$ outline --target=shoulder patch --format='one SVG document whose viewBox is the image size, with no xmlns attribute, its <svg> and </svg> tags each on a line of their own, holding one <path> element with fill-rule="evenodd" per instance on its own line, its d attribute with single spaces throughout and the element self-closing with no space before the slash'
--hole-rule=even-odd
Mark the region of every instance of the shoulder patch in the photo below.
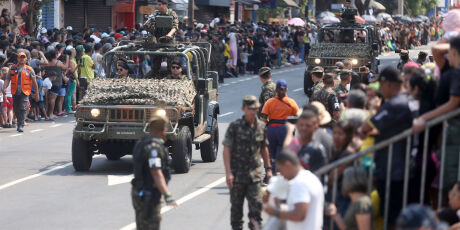
<svg viewBox="0 0 460 230">
<path fill-rule="evenodd" d="M 158 154 L 157 149 L 156 151 L 155 149 L 151 151 L 151 156 L 154 157 L 158 157 Z"/>
</svg>

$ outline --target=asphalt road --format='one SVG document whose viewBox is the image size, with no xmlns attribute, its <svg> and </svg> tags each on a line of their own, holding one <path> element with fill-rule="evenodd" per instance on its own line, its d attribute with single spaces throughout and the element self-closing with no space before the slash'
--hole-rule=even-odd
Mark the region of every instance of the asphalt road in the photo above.
<svg viewBox="0 0 460 230">
<path fill-rule="evenodd" d="M 74 118 L 70 115 L 52 123 L 44 122 L 33 123 L 26 127 L 24 134 L 19 134 L 13 129 L 0 129 L 0 229 L 125 229 L 134 229 L 134 215 L 130 199 L 130 183 L 132 168 L 131 156 L 126 156 L 118 161 L 108 161 L 104 156 L 96 157 L 90 171 L 85 173 L 76 173 L 71 164 L 71 143 Z M 218 160 L 212 163 L 202 163 L 198 151 L 193 151 L 193 166 L 188 174 L 174 174 L 169 185 L 174 197 L 181 204 L 178 209 L 163 208 L 162 229 L 172 230 L 179 229 L 230 229 L 229 219 L 230 213 L 229 194 L 224 179 L 225 175 L 222 159 L 222 146 L 220 146 Z M 247 75 L 239 78 L 227 79 L 219 88 L 219 102 L 222 109 L 218 119 L 221 141 L 229 122 L 241 117 L 241 100 L 244 95 L 253 94 L 258 96 L 261 84 L 257 76 Z M 303 92 L 303 78 L 304 64 L 273 71 L 274 80 L 287 79 L 289 89 L 288 96 L 296 100 L 300 107 L 307 99 Z M 388 65 L 396 65 L 399 57 L 393 53 L 381 55 L 381 67 Z M 411 57 L 417 55 L 418 51 L 411 51 Z M 428 50 L 427 46 L 420 49 Z"/>
</svg>

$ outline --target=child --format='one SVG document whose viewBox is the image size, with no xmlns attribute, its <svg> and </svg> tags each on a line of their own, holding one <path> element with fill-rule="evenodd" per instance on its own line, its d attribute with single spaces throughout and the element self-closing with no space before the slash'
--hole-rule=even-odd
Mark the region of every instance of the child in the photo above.
<svg viewBox="0 0 460 230">
<path fill-rule="evenodd" d="M 57 79 L 57 75 L 53 74 L 52 74 L 43 81 L 43 87 L 44 103 L 42 104 L 47 104 L 44 102 L 48 102 L 50 99 L 49 94 L 49 90 L 50 90 L 52 86 L 52 82 Z M 46 112 L 45 114 L 45 120 L 48 121 L 54 121 L 54 119 L 50 117 L 49 118 Z M 45 71 L 42 71 L 42 75 L 45 76 Z M 45 110 L 47 109 L 43 109 L 42 111 Z M 44 107 L 46 108 L 46 106 Z"/>
<path fill-rule="evenodd" d="M 244 74 L 246 74 L 247 67 L 249 55 L 249 52 L 248 47 L 245 47 L 242 53 L 241 54 L 242 70 L 240 71 Z"/>
<path fill-rule="evenodd" d="M 46 120 L 48 119 L 48 118 L 45 107 L 44 94 L 44 83 L 42 77 L 42 71 L 41 67 L 37 67 L 39 68 L 34 68 L 34 70 L 36 74 L 36 79 L 38 87 L 39 95 L 39 99 L 38 106 L 34 112 L 36 114 L 36 118 L 39 113 L 43 114 Z M 41 120 L 41 117 L 38 117 L 38 120 Z"/>
</svg>

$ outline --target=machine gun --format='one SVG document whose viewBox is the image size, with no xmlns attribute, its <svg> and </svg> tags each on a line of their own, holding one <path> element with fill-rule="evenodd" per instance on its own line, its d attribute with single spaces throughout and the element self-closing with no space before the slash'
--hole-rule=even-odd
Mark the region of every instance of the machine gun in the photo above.
<svg viewBox="0 0 460 230">
<path fill-rule="evenodd" d="M 173 27 L 173 17 L 168 15 L 164 15 L 152 14 L 154 15 L 150 15 L 148 19 L 144 24 L 145 27 L 150 29 L 150 31 L 155 37 L 157 41 L 161 43 L 166 42 L 165 36 L 170 32 Z"/>
</svg>

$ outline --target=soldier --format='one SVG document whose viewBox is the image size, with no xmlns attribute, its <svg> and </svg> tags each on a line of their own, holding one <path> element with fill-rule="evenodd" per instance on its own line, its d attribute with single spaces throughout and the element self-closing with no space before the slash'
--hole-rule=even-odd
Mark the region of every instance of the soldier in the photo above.
<svg viewBox="0 0 460 230">
<path fill-rule="evenodd" d="M 156 39 L 157 43 L 161 37 L 163 37 L 169 42 L 173 41 L 174 36 L 178 29 L 179 22 L 178 17 L 175 11 L 171 9 L 168 8 L 168 6 L 169 0 L 158 0 L 158 4 L 157 6 L 158 10 L 152 15 L 149 16 L 149 18 L 145 24 L 151 28 Z M 163 30 L 165 29 L 155 28 L 155 21 L 157 16 L 171 16 L 173 17 L 172 24 L 172 28 L 166 28 L 167 31 Z"/>
<path fill-rule="evenodd" d="M 268 46 L 266 41 L 264 37 L 265 33 L 265 29 L 264 29 L 260 27 L 258 28 L 257 29 L 257 34 L 253 37 L 254 45 L 253 44 L 254 49 L 253 53 L 254 65 L 254 74 L 257 74 L 260 68 L 264 66 L 265 60 L 266 59 L 265 50 Z"/>
<path fill-rule="evenodd" d="M 167 76 L 167 79 L 185 80 L 187 80 L 187 76 L 183 74 L 182 73 L 182 66 L 179 60 L 173 60 L 171 64 L 171 74 Z"/>
<path fill-rule="evenodd" d="M 410 31 L 403 25 L 401 25 L 401 28 L 399 34 L 399 39 L 401 47 L 401 49 L 408 49 L 410 48 L 408 44 L 409 34 L 410 36 Z"/>
<path fill-rule="evenodd" d="M 271 70 L 269 67 L 262 67 L 259 72 L 259 76 L 262 83 L 263 84 L 261 93 L 259 98 L 260 106 L 261 104 L 259 111 L 259 117 L 260 119 L 262 115 L 263 117 L 263 114 L 261 114 L 262 109 L 265 104 L 266 101 L 275 96 L 276 96 L 276 84 L 272 81 L 272 77 Z"/>
<path fill-rule="evenodd" d="M 405 64 L 409 62 L 412 62 L 412 60 L 409 56 L 409 51 L 407 50 L 401 50 L 400 55 L 400 61 L 397 66 L 398 70 L 401 71 L 402 71 Z"/>
<path fill-rule="evenodd" d="M 223 43 L 219 38 L 219 34 L 216 32 L 212 32 L 212 39 L 210 42 L 212 47 L 211 52 L 211 57 L 210 70 L 218 72 L 219 78 L 219 83 L 223 83 L 224 81 L 225 65 L 224 56 L 223 54 L 225 49 L 225 45 Z"/>
<path fill-rule="evenodd" d="M 134 148 L 133 154 L 134 164 L 134 178 L 132 181 L 132 189 L 131 196 L 135 214 L 137 229 L 150 229 L 159 230 L 161 218 L 161 198 L 163 195 L 166 204 L 174 207 L 178 206 L 169 191 L 167 184 L 170 179 L 168 156 L 168 151 L 164 144 L 163 136 L 165 136 L 168 120 L 165 116 L 154 115 L 149 124 L 149 131 L 151 135 L 139 141 Z"/>
<path fill-rule="evenodd" d="M 311 89 L 307 92 L 307 96 L 310 98 L 314 93 L 318 91 L 322 88 L 324 87 L 323 81 L 322 80 L 324 75 L 324 71 L 322 67 L 318 66 L 316 67 L 314 67 L 311 73 L 311 77 L 314 84 L 313 85 Z"/>
<path fill-rule="evenodd" d="M 340 97 L 343 95 L 349 94 L 348 93 L 347 85 L 351 83 L 351 71 L 347 70 L 342 70 L 342 71 L 340 74 L 340 83 L 335 89 L 336 94 Z"/>
<path fill-rule="evenodd" d="M 243 117 L 231 123 L 228 128 L 223 142 L 224 148 L 223 155 L 226 174 L 226 181 L 230 191 L 231 213 L 231 225 L 233 230 L 239 230 L 243 229 L 243 209 L 244 199 L 247 198 L 249 209 L 249 228 L 252 229 L 258 228 L 253 223 L 261 224 L 262 219 L 261 215 L 262 207 L 261 197 L 262 199 L 261 189 L 262 173 L 260 169 L 261 157 L 262 157 L 266 174 L 268 179 L 272 177 L 271 165 L 267 145 L 268 147 L 265 124 L 256 117 L 260 105 L 255 95 L 244 96 L 242 109 L 244 113 Z"/>
<path fill-rule="evenodd" d="M 326 109 L 334 119 L 334 120 L 338 120 L 339 118 L 339 113 L 340 108 L 339 104 L 338 99 L 334 90 L 333 91 L 334 85 L 334 77 L 331 73 L 327 73 L 324 77 L 323 81 L 325 86 L 319 91 L 314 93 L 311 99 L 311 101 L 318 101 L 322 103 L 326 108 Z"/>
</svg>

